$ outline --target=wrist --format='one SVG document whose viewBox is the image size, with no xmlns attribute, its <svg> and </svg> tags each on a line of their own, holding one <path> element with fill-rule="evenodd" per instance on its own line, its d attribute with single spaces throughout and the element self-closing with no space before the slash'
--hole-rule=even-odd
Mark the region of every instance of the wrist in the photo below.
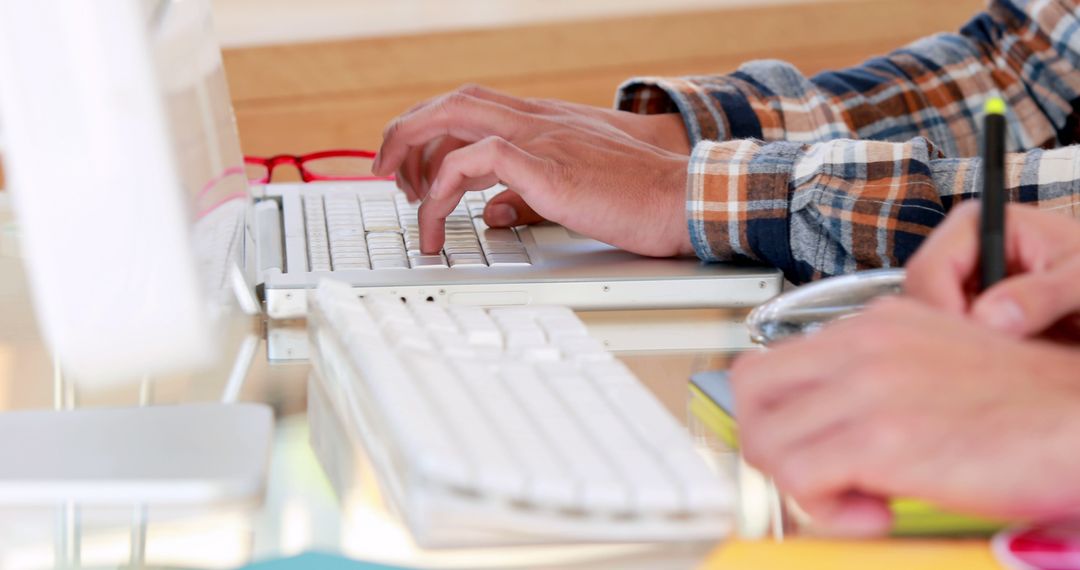
<svg viewBox="0 0 1080 570">
<path fill-rule="evenodd" d="M 648 131 L 651 135 L 649 142 L 653 145 L 683 156 L 688 156 L 691 151 L 690 141 L 684 121 L 679 113 L 666 113 L 662 114 L 650 115 L 644 118 L 648 123 Z"/>
<path fill-rule="evenodd" d="M 670 205 L 665 211 L 671 212 L 668 228 L 670 248 L 675 256 L 695 256 L 695 251 L 690 238 L 686 214 L 686 203 L 689 161 L 687 156 L 673 156 L 668 173 L 668 180 L 665 184 Z"/>
</svg>

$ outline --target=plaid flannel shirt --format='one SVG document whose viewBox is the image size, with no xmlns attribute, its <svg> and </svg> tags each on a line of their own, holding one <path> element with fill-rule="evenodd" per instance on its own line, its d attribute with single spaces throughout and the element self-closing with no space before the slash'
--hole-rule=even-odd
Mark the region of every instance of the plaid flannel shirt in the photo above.
<svg viewBox="0 0 1080 570">
<path fill-rule="evenodd" d="M 1009 198 L 1080 217 L 1080 146 L 1080 111 L 1080 0 L 991 0 L 986 11 L 975 16 L 958 34 L 938 34 L 850 69 L 825 72 L 808 79 L 790 65 L 779 61 L 752 61 L 729 75 L 676 78 L 635 78 L 619 88 L 617 107 L 639 113 L 680 112 L 694 147 L 689 166 L 687 209 L 689 233 L 698 256 L 705 261 L 751 260 L 777 266 L 795 283 L 862 269 L 902 265 L 955 203 L 980 195 L 979 136 L 983 104 L 993 96 L 1008 102 L 1009 150 L 1006 181 Z"/>
</svg>

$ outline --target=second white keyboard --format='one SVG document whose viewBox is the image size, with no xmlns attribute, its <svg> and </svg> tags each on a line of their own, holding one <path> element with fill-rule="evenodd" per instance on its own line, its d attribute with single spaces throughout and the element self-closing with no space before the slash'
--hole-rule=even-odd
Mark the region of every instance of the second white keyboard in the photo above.
<svg viewBox="0 0 1080 570">
<path fill-rule="evenodd" d="M 326 383 L 339 384 L 341 393 L 360 400 L 372 425 L 381 426 L 377 438 L 395 459 L 391 470 L 406 502 L 429 495 L 434 488 L 517 516 L 497 519 L 508 531 L 529 532 L 530 520 L 543 521 L 549 535 L 559 519 L 576 523 L 562 528 L 566 540 L 610 539 L 642 541 L 717 538 L 731 512 L 732 492 L 725 479 L 712 472 L 694 448 L 687 432 L 628 370 L 588 334 L 582 322 L 567 308 L 530 306 L 486 309 L 405 302 L 393 296 L 360 298 L 346 285 L 325 280 L 316 291 L 310 323 L 316 367 Z M 415 513 L 416 505 L 405 505 L 405 511 Z"/>
</svg>

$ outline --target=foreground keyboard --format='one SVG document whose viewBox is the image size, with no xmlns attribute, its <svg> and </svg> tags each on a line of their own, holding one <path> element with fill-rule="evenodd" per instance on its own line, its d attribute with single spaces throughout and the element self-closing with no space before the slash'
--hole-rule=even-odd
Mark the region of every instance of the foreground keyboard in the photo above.
<svg viewBox="0 0 1080 570">
<path fill-rule="evenodd" d="M 512 228 L 488 228 L 481 217 L 489 194 L 485 192 L 469 192 L 446 220 L 445 244 L 442 251 L 433 255 L 425 255 L 420 251 L 417 215 L 418 204 L 410 204 L 402 192 L 374 192 L 369 193 L 329 192 L 305 195 L 302 201 L 308 247 L 309 270 L 316 271 L 370 269 L 444 268 L 530 265 L 524 244 Z"/>
<path fill-rule="evenodd" d="M 633 375 L 595 340 L 571 311 L 561 307 L 445 308 L 433 303 L 405 303 L 395 297 L 358 297 L 348 286 L 324 280 L 315 293 L 310 325 L 317 376 L 343 425 L 352 425 L 419 542 L 429 545 L 547 541 L 676 541 L 714 539 L 727 531 L 732 493 L 725 480 L 711 471 L 693 448 L 688 434 Z"/>
</svg>

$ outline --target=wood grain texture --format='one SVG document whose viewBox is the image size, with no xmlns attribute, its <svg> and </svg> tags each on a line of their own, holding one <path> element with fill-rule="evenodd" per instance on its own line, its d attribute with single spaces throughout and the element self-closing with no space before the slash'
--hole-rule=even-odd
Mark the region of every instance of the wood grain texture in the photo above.
<svg viewBox="0 0 1080 570">
<path fill-rule="evenodd" d="M 310 151 L 337 147 L 377 148 L 385 123 L 416 103 L 467 83 L 482 83 L 518 96 L 556 98 L 603 106 L 611 105 L 616 87 L 627 78 L 640 75 L 678 75 L 728 72 L 751 59 L 774 58 L 790 61 L 806 73 L 852 65 L 938 31 L 954 31 L 982 7 L 984 0 L 824 0 L 812 3 L 731 7 L 712 10 L 588 21 L 548 23 L 504 28 L 233 49 L 225 50 L 224 57 L 244 150 L 250 154 Z"/>
<path fill-rule="evenodd" d="M 982 0 L 832 0 L 808 4 L 735 8 L 604 20 L 545 24 L 508 28 L 226 50 L 225 62 L 246 153 L 302 152 L 335 147 L 377 147 L 385 123 L 417 102 L 473 81 L 522 96 L 559 98 L 597 105 L 610 105 L 617 85 L 630 76 L 718 73 L 730 71 L 749 59 L 776 58 L 790 61 L 807 73 L 850 65 L 935 32 L 955 30 L 982 6 Z"/>
</svg>

